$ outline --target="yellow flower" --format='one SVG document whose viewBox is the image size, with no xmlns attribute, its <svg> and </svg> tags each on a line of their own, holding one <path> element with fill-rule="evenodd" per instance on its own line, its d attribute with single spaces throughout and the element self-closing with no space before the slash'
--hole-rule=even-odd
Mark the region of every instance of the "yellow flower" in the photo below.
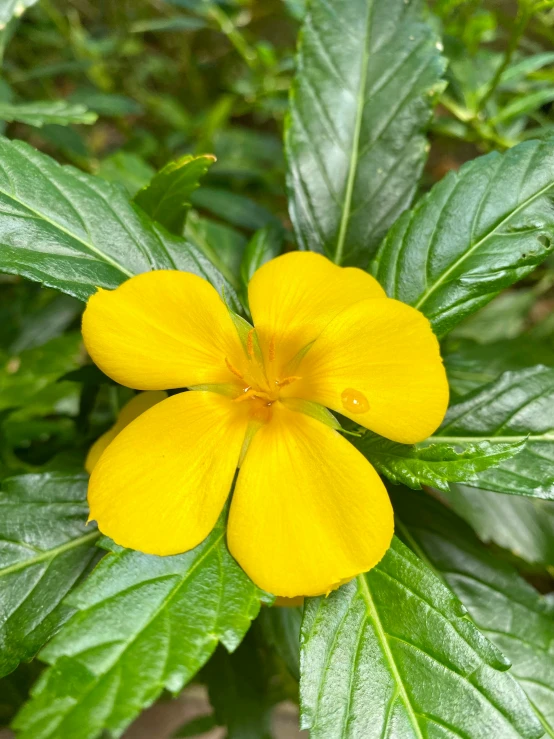
<svg viewBox="0 0 554 739">
<path fill-rule="evenodd" d="M 327 407 L 392 440 L 411 444 L 424 439 L 438 427 L 447 408 L 448 388 L 437 341 L 426 318 L 414 308 L 386 297 L 378 282 L 360 269 L 338 267 L 320 255 L 295 251 L 272 260 L 257 271 L 249 284 L 249 301 L 255 329 L 240 331 L 222 300 L 210 283 L 192 274 L 175 271 L 156 271 L 135 276 L 113 291 L 101 290 L 90 298 L 83 319 L 83 334 L 90 356 L 105 373 L 123 385 L 142 390 L 188 388 L 195 391 L 176 394 L 149 409 L 119 433 L 94 467 L 89 488 L 90 517 L 118 544 L 152 554 L 171 555 L 192 549 L 208 535 L 222 510 L 241 462 L 229 512 L 227 534 L 230 551 L 254 582 L 274 594 L 287 597 L 325 593 L 376 564 L 388 549 L 393 531 L 393 514 L 385 487 L 370 463 L 334 428 Z"/>
</svg>

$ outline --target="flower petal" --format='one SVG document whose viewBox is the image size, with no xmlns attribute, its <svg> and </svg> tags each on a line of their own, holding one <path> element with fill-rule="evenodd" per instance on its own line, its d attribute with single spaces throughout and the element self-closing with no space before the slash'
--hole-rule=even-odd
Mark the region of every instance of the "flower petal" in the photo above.
<svg viewBox="0 0 554 739">
<path fill-rule="evenodd" d="M 213 528 L 231 488 L 248 420 L 244 409 L 224 396 L 208 392 L 190 391 L 173 396 L 152 407 L 123 430 L 101 456 L 90 479 L 88 498 L 91 511 L 90 518 L 97 521 L 100 531 L 114 540 L 117 544 L 151 554 L 168 555 L 186 551 L 198 545 Z"/>
<path fill-rule="evenodd" d="M 320 254 L 296 251 L 280 256 L 263 265 L 253 276 L 248 287 L 250 309 L 261 345 L 267 358 L 269 345 L 271 341 L 283 364 L 290 360 L 302 349 L 316 338 L 323 329 L 336 315 L 347 307 L 362 299 L 385 297 L 385 292 L 378 282 L 366 272 L 357 268 L 341 268 Z"/>
<path fill-rule="evenodd" d="M 159 390 L 211 383 L 228 383 L 236 379 L 227 368 L 225 359 L 235 366 L 243 361 L 244 355 L 237 333 L 226 307 L 216 291 L 206 280 L 190 273 L 175 271 L 153 271 L 134 276 L 113 291 L 100 290 L 89 299 L 83 318 L 83 335 L 86 347 L 94 362 L 109 376 L 123 385 L 144 390 Z"/>
<path fill-rule="evenodd" d="M 337 432 L 306 415 L 289 410 L 276 403 L 272 419 L 257 432 L 252 441 L 240 471 L 232 501 L 228 526 L 228 541 L 231 553 L 258 586 L 278 596 L 290 597 L 327 593 L 342 582 L 370 569 L 382 558 L 390 543 L 393 532 L 393 513 L 386 489 L 372 466 L 356 449 Z"/>
<path fill-rule="evenodd" d="M 439 345 L 428 320 L 417 310 L 395 299 L 361 301 L 342 312 L 322 333 L 303 358 L 296 372 L 302 378 L 282 390 L 283 394 L 317 402 L 392 440 L 404 443 L 413 443 L 424 440 L 438 428 L 446 412 L 449 396 L 447 379 L 440 355 Z"/>
<path fill-rule="evenodd" d="M 136 395 L 127 403 L 121 409 L 116 422 L 113 426 L 96 440 L 89 450 L 85 464 L 85 468 L 87 472 L 91 473 L 103 452 L 121 431 L 134 420 L 147 410 L 168 397 L 165 391 L 148 391 Z"/>
</svg>

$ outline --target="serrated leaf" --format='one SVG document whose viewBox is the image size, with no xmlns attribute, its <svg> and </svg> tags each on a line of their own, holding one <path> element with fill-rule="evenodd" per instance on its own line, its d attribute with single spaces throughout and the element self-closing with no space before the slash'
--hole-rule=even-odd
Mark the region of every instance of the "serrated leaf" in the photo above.
<svg viewBox="0 0 554 739">
<path fill-rule="evenodd" d="M 159 557 L 111 546 L 112 552 L 106 556 L 80 589 L 73 593 L 69 601 L 78 611 L 40 655 L 41 659 L 51 665 L 33 692 L 33 698 L 17 716 L 14 725 L 22 739 L 93 739 L 105 731 L 119 737 L 140 711 L 156 700 L 164 688 L 176 694 L 206 662 L 220 641 L 229 651 L 237 647 L 259 610 L 264 595 L 247 577 L 229 554 L 224 541 L 224 522 L 220 521 L 204 542 L 190 552 L 175 556 Z"/>
<path fill-rule="evenodd" d="M 367 432 L 361 439 L 353 439 L 353 443 L 381 474 L 387 477 L 395 483 L 403 483 L 412 489 L 421 489 L 423 484 L 448 492 L 450 482 L 470 481 L 475 478 L 476 474 L 518 454 L 525 447 L 525 441 L 517 441 L 513 443 L 491 443 L 487 441 L 464 445 L 463 450 L 458 450 L 451 444 L 434 444 L 422 447 L 397 443 Z"/>
<path fill-rule="evenodd" d="M 41 101 L 16 103 L 0 102 L 0 120 L 11 122 L 15 121 L 36 127 L 41 127 L 48 124 L 66 125 L 73 124 L 93 124 L 97 119 L 97 114 L 84 106 L 63 100 Z"/>
<path fill-rule="evenodd" d="M 74 610 L 61 601 L 82 577 L 94 560 L 98 550 L 93 546 L 99 535 L 94 526 L 86 527 L 87 509 L 86 498 L 87 476 L 46 473 L 19 476 L 4 481 L 0 493 L 0 676 L 15 670 L 20 661 L 31 659 Z"/>
<path fill-rule="evenodd" d="M 156 173 L 148 185 L 139 191 L 133 200 L 154 220 L 160 223 L 172 233 L 181 236 L 187 213 L 190 207 L 190 198 L 193 192 L 198 188 L 201 179 L 206 173 L 215 160 L 214 155 L 204 155 L 195 157 L 191 155 L 186 155 L 175 161 L 169 163 Z"/>
<path fill-rule="evenodd" d="M 436 333 L 441 337 L 465 317 L 485 304 L 503 289 L 531 273 L 552 251 L 554 243 L 554 210 L 551 200 L 554 193 L 554 140 L 524 142 L 502 154 L 494 152 L 465 164 L 458 172 L 451 172 L 442 180 L 408 213 L 401 216 L 381 246 L 373 270 L 389 296 L 414 306 L 429 318 Z"/>
<path fill-rule="evenodd" d="M 454 510 L 471 525 L 481 540 L 486 543 L 493 542 L 528 563 L 548 567 L 554 567 L 554 502 L 525 496 L 505 495 L 464 485 L 454 484 L 447 495 L 447 500 Z"/>
<path fill-rule="evenodd" d="M 524 449 L 516 456 L 500 463 L 498 467 L 478 472 L 473 481 L 476 487 L 516 495 L 527 495 L 554 500 L 554 369 L 540 366 L 524 370 L 504 373 L 497 381 L 471 393 L 449 409 L 443 424 L 430 441 L 457 444 L 463 449 L 466 445 L 486 440 L 503 443 L 525 442 Z"/>
<path fill-rule="evenodd" d="M 407 531 L 407 542 L 423 555 L 439 573 L 448 586 L 463 602 L 477 626 L 512 662 L 510 674 L 514 676 L 527 695 L 547 733 L 554 737 L 554 609 L 534 588 L 521 578 L 514 567 L 495 558 L 476 538 L 472 531 L 456 516 L 435 500 L 426 495 L 401 491 L 394 494 L 395 509 L 403 523 L 401 531 Z"/>
<path fill-rule="evenodd" d="M 554 367 L 554 349 L 545 340 L 536 340 L 525 335 L 511 339 L 503 340 L 483 345 L 471 340 L 453 339 L 445 342 L 441 350 L 451 390 L 457 395 L 464 395 L 497 379 L 503 372 L 521 370 L 537 364 Z"/>
<path fill-rule="evenodd" d="M 394 737 L 398 739 L 457 736 L 485 739 L 496 736 L 506 739 L 539 738 L 543 731 L 520 687 L 506 670 L 509 664 L 496 647 L 483 636 L 468 618 L 461 604 L 428 567 L 395 537 L 387 554 L 374 569 L 325 597 L 307 600 L 302 628 L 301 695 L 303 726 L 311 729 L 311 739 L 350 737 Z"/>
<path fill-rule="evenodd" d="M 440 90 L 444 64 L 439 52 L 440 43 L 431 26 L 423 20 L 422 3 L 418 0 L 315 0 L 310 5 L 302 28 L 285 139 L 288 162 L 289 210 L 300 248 L 322 252 L 335 262 L 366 267 L 388 228 L 412 200 L 427 154 L 428 146 L 423 132 L 431 116 L 435 94 Z"/>
<path fill-rule="evenodd" d="M 85 300 L 99 287 L 114 288 L 132 275 L 154 269 L 178 269 L 195 273 L 207 279 L 237 307 L 234 291 L 212 264 L 192 245 L 152 223 L 148 217 L 131 206 L 121 188 L 70 167 L 62 167 L 53 160 L 22 142 L 12 142 L 0 137 L 0 271 L 23 276 Z"/>
</svg>

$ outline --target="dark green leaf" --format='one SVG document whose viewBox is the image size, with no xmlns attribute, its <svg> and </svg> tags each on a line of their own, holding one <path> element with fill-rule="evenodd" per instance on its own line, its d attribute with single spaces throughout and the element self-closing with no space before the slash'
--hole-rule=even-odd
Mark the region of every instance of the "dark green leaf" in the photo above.
<svg viewBox="0 0 554 739">
<path fill-rule="evenodd" d="M 412 200 L 427 154 L 428 146 L 423 132 L 430 119 L 435 96 L 442 87 L 441 78 L 444 68 L 438 37 L 423 17 L 421 0 L 314 0 L 310 5 L 302 29 L 297 62 L 297 75 L 292 89 L 286 137 L 286 147 L 289 166 L 288 181 L 291 217 L 300 247 L 324 253 L 335 262 L 366 267 L 388 228 Z"/>
<path fill-rule="evenodd" d="M 529 288 L 510 290 L 500 294 L 489 303 L 465 319 L 453 329 L 452 336 L 456 338 L 465 338 L 472 339 L 482 344 L 502 340 L 514 338 L 522 334 L 525 329 L 528 316 L 536 300 L 536 295 L 533 289 Z"/>
<path fill-rule="evenodd" d="M 220 521 L 205 541 L 192 551 L 178 556 L 156 557 L 112 546 L 113 552 L 106 556 L 81 588 L 73 593 L 69 602 L 79 610 L 39 656 L 50 665 L 33 694 L 33 698 L 23 709 L 14 722 L 21 739 L 92 739 L 105 730 L 119 736 L 140 711 L 155 701 L 164 688 L 177 694 L 209 658 L 220 641 L 231 651 L 237 647 L 259 610 L 263 593 L 256 588 L 230 556 L 224 542 L 224 523 Z"/>
<path fill-rule="evenodd" d="M 253 230 L 259 229 L 271 223 L 279 225 L 279 221 L 271 212 L 248 197 L 226 190 L 213 187 L 202 187 L 191 194 L 191 202 L 197 208 L 205 210 L 235 226 Z"/>
<path fill-rule="evenodd" d="M 154 269 L 179 269 L 201 275 L 225 293 L 228 300 L 234 301 L 234 292 L 214 266 L 193 246 L 152 223 L 145 214 L 135 211 L 120 188 L 69 167 L 62 167 L 53 160 L 21 142 L 12 142 L 0 137 L 0 270 L 12 274 L 19 274 L 84 300 L 99 287 L 114 288 L 132 275 Z"/>
<path fill-rule="evenodd" d="M 524 450 L 511 459 L 501 462 L 499 466 L 477 473 L 473 482 L 476 487 L 500 492 L 554 499 L 554 369 L 538 366 L 524 370 L 505 373 L 496 381 L 466 396 L 458 403 L 450 407 L 443 424 L 430 440 L 455 444 L 463 448 L 467 445 L 486 440 L 504 443 L 525 442 Z"/>
<path fill-rule="evenodd" d="M 172 233 L 181 236 L 190 204 L 190 198 L 193 192 L 198 188 L 201 179 L 216 159 L 211 155 L 204 155 L 196 157 L 186 155 L 180 159 L 169 163 L 154 176 L 149 184 L 137 193 L 135 201 L 152 219 L 160 223 Z"/>
<path fill-rule="evenodd" d="M 270 717 L 272 702 L 267 693 L 263 673 L 264 667 L 254 640 L 247 637 L 232 655 L 220 646 L 204 670 L 208 685 L 210 701 L 214 709 L 217 724 L 227 727 L 227 739 L 271 739 L 270 726 Z"/>
<path fill-rule="evenodd" d="M 371 571 L 325 597 L 308 599 L 302 627 L 301 696 L 303 727 L 311 729 L 311 739 L 348 737 L 393 736 L 398 739 L 457 736 L 485 739 L 495 736 L 505 739 L 537 738 L 542 735 L 542 729 L 520 687 L 506 670 L 509 664 L 497 648 L 482 635 L 468 618 L 466 609 L 425 564 L 396 538 L 381 562 Z"/>
<path fill-rule="evenodd" d="M 400 530 L 407 532 L 407 543 L 411 545 L 439 572 L 443 580 L 465 605 L 477 626 L 512 662 L 510 674 L 514 676 L 526 693 L 547 733 L 554 737 L 554 610 L 540 594 L 523 579 L 511 565 L 498 560 L 478 541 L 471 530 L 456 516 L 435 500 L 426 495 L 401 491 L 394 495 L 395 507 L 403 523 Z"/>
<path fill-rule="evenodd" d="M 89 110 L 83 105 L 71 103 L 64 100 L 45 101 L 14 103 L 0 102 L 0 119 L 9 122 L 15 121 L 38 127 L 48 124 L 66 125 L 73 124 L 93 124 L 97 119 L 96 113 Z"/>
<path fill-rule="evenodd" d="M 446 342 L 442 349 L 442 353 L 451 389 L 458 395 L 463 395 L 495 380 L 504 372 L 524 369 L 539 364 L 554 367 L 554 349 L 544 340 L 539 341 L 526 336 L 515 338 L 483 345 L 473 341 L 453 339 Z"/>
<path fill-rule="evenodd" d="M 194 211 L 187 216 L 185 231 L 185 235 L 188 241 L 196 246 L 221 272 L 232 285 L 237 289 L 241 286 L 238 277 L 242 258 L 247 241 L 244 235 L 236 229 L 225 224 L 201 217 Z"/>
<path fill-rule="evenodd" d="M 529 563 L 544 566 L 554 566 L 554 501 L 511 495 L 504 495 L 463 485 L 454 484 L 447 496 L 448 502 L 459 515 L 469 522 L 483 542 L 493 542 Z"/>
<path fill-rule="evenodd" d="M 5 675 L 15 669 L 21 660 L 31 659 L 74 610 L 61 601 L 81 578 L 95 558 L 96 550 L 94 543 L 99 536 L 94 526 L 86 527 L 87 512 L 86 497 L 87 479 L 85 475 L 68 476 L 55 473 L 37 475 L 25 475 L 4 481 L 0 497 L 0 675 Z"/>
<path fill-rule="evenodd" d="M 274 606 L 271 608 L 263 609 L 260 615 L 259 620 L 263 633 L 267 641 L 277 652 L 294 678 L 298 681 L 300 677 L 300 632 L 303 608 L 296 606 Z"/>
<path fill-rule="evenodd" d="M 217 727 L 215 716 L 212 714 L 197 717 L 188 722 L 175 733 L 173 735 L 174 739 L 185 737 L 198 737 L 208 732 Z"/>
<path fill-rule="evenodd" d="M 257 231 L 247 245 L 244 251 L 240 267 L 240 272 L 243 288 L 247 288 L 249 282 L 253 275 L 261 266 L 281 253 L 283 246 L 284 236 L 284 232 L 282 228 L 274 225 L 269 225 Z"/>
<path fill-rule="evenodd" d="M 76 320 L 82 310 L 82 303 L 68 296 L 56 294 L 52 291 L 53 298 L 36 313 L 25 314 L 22 320 L 19 334 L 10 345 L 9 350 L 10 354 L 16 354 L 28 349 L 42 346 L 52 339 L 56 338 Z M 43 290 L 43 294 L 49 291 Z"/>
<path fill-rule="evenodd" d="M 362 438 L 353 440 L 355 445 L 380 473 L 396 483 L 403 483 L 414 489 L 421 489 L 423 484 L 448 492 L 450 482 L 468 482 L 475 478 L 476 474 L 518 454 L 525 447 L 525 441 L 494 444 L 486 441 L 464 445 L 463 451 L 459 451 L 451 444 L 434 444 L 424 447 L 419 447 L 397 443 L 367 432 Z"/>
<path fill-rule="evenodd" d="M 77 333 L 70 333 L 53 339 L 41 346 L 25 350 L 18 355 L 4 356 L 0 353 L 0 410 L 28 406 L 35 401 L 38 394 L 68 372 L 74 370 L 79 366 L 82 343 L 81 335 Z"/>
<path fill-rule="evenodd" d="M 466 316 L 485 304 L 503 289 L 529 274 L 552 252 L 554 233 L 554 210 L 551 201 L 554 190 L 554 140 L 524 142 L 503 154 L 495 152 L 467 163 L 457 172 L 451 172 L 424 197 L 412 211 L 403 215 L 391 230 L 383 243 L 374 266 L 374 272 L 389 296 L 419 308 L 430 320 L 436 333 L 441 337 Z"/>
</svg>

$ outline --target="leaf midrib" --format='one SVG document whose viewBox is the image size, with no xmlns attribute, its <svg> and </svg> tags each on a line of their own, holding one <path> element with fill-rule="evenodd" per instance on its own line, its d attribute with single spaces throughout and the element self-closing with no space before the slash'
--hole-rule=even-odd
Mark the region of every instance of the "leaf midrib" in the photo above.
<svg viewBox="0 0 554 739">
<path fill-rule="evenodd" d="M 418 301 L 414 304 L 414 308 L 421 310 L 421 308 L 432 294 L 439 288 L 456 269 L 490 238 L 494 236 L 502 227 L 509 223 L 512 218 L 554 187 L 554 182 L 552 182 L 523 202 L 506 217 L 502 220 L 488 233 L 484 236 L 466 251 L 439 277 L 434 284 L 423 293 Z"/>
<path fill-rule="evenodd" d="M 373 13 L 373 0 L 369 0 L 364 41 L 364 52 L 362 56 L 359 85 L 357 95 L 357 107 L 349 170 L 338 235 L 334 261 L 339 266 L 342 262 L 346 235 L 351 212 L 351 206 L 357 167 L 364 110 L 364 104 L 369 62 L 369 46 L 371 35 L 371 24 Z"/>
<path fill-rule="evenodd" d="M 29 204 L 19 199 L 12 194 L 0 188 L 0 194 L 22 206 L 39 219 L 48 223 L 58 230 L 67 235 L 71 238 L 80 243 L 87 249 L 107 263 L 110 264 L 128 277 L 132 277 L 133 273 L 125 268 L 119 263 L 98 249 L 93 245 L 85 241 L 55 221 L 50 219 L 44 214 L 30 207 Z"/>
<path fill-rule="evenodd" d="M 537 435 L 530 434 L 526 435 L 498 436 L 491 434 L 484 436 L 443 436 L 437 435 L 428 437 L 424 443 L 433 442 L 443 442 L 456 444 L 459 443 L 479 443 L 484 441 L 508 443 L 513 442 L 554 442 L 554 432 Z"/>
<path fill-rule="evenodd" d="M 0 568 L 0 577 L 5 576 L 47 560 L 52 559 L 70 550 L 100 537 L 100 532 L 94 531 L 88 534 L 83 535 L 53 549 L 46 550 L 35 556 L 23 560 L 5 568 Z M 25 542 L 21 542 L 21 545 L 25 546 Z"/>
<path fill-rule="evenodd" d="M 403 681 L 395 661 L 377 610 L 375 605 L 366 579 L 364 575 L 359 575 L 357 578 L 359 586 L 359 590 L 366 604 L 370 616 L 374 625 L 376 634 L 391 670 L 398 692 L 402 698 L 410 721 L 415 731 L 417 739 L 424 739 L 416 714 L 405 688 Z"/>
</svg>

